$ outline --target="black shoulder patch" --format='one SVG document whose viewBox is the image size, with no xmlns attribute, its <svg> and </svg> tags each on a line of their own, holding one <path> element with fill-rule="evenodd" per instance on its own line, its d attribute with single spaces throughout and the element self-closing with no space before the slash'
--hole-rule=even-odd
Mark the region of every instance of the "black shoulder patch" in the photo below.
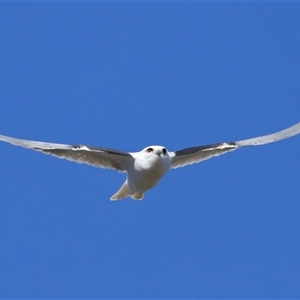
<svg viewBox="0 0 300 300">
<path fill-rule="evenodd" d="M 218 150 L 224 150 L 232 148 L 236 148 L 238 147 L 235 142 L 229 142 L 227 143 L 220 143 L 207 145 L 195 147 L 187 148 L 177 151 L 175 151 L 175 155 L 178 156 L 191 154 L 200 152 Z"/>
<path fill-rule="evenodd" d="M 92 146 L 77 145 L 73 145 L 72 148 L 75 150 L 84 150 L 84 148 L 86 148 L 92 151 L 97 152 L 112 154 L 117 155 L 126 156 L 130 157 L 132 156 L 128 153 L 124 151 L 117 150 L 115 149 L 107 148 Z"/>
</svg>

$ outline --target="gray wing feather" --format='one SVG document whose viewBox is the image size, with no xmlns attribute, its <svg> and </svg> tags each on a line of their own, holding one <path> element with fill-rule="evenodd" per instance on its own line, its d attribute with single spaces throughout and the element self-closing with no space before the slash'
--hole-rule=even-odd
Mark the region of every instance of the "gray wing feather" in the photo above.
<svg viewBox="0 0 300 300">
<path fill-rule="evenodd" d="M 0 140 L 14 145 L 19 146 L 37 151 L 57 157 L 62 159 L 66 159 L 73 162 L 86 164 L 91 165 L 95 167 L 113 169 L 122 172 L 126 171 L 131 164 L 133 163 L 134 159 L 129 153 L 113 149 L 89 146 L 59 144 L 26 140 L 14 138 L 6 136 L 0 135 Z"/>
<path fill-rule="evenodd" d="M 259 137 L 243 140 L 235 142 L 239 147 L 246 146 L 253 146 L 266 144 L 282 140 L 296 135 L 300 133 L 300 122 L 288 128 L 278 132 L 271 134 Z"/>
<path fill-rule="evenodd" d="M 239 147 L 235 143 L 232 142 L 228 143 L 221 143 L 203 146 L 188 148 L 171 153 L 171 157 L 172 161 L 171 168 L 176 168 L 185 166 L 191 164 L 198 163 L 202 161 L 210 158 L 214 156 L 218 156 L 227 152 L 236 150 Z"/>
<path fill-rule="evenodd" d="M 171 168 L 176 168 L 185 166 L 185 165 L 197 163 L 210 158 L 216 156 L 235 150 L 241 147 L 248 146 L 254 146 L 266 144 L 282 140 L 291 137 L 300 133 L 300 122 L 290 127 L 281 131 L 271 134 L 259 137 L 238 141 L 237 142 L 221 143 L 204 146 L 189 148 L 169 153 L 172 160 Z"/>
</svg>

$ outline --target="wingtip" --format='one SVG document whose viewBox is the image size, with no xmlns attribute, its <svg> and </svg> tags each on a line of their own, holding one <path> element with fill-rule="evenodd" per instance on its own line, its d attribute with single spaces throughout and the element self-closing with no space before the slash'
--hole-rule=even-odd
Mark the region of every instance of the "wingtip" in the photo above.
<svg viewBox="0 0 300 300">
<path fill-rule="evenodd" d="M 267 135 L 257 137 L 243 140 L 239 141 L 236 142 L 237 145 L 241 147 L 242 146 L 255 146 L 262 145 L 279 141 L 295 136 L 299 134 L 300 134 L 300 121 L 292 126 L 277 132 Z"/>
</svg>

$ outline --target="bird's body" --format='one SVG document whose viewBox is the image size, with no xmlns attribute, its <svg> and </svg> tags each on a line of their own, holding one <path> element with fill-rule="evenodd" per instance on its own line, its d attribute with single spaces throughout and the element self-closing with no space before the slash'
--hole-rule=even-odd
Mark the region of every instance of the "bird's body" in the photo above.
<svg viewBox="0 0 300 300">
<path fill-rule="evenodd" d="M 166 151 L 164 154 L 163 152 L 165 148 L 161 146 L 150 146 L 137 153 L 131 153 L 134 159 L 134 162 L 132 166 L 130 166 L 127 172 L 127 178 L 125 182 L 121 188 L 116 194 L 111 197 L 111 200 L 117 200 L 122 198 L 126 198 L 123 196 L 127 193 L 126 197 L 130 196 L 136 200 L 142 200 L 146 191 L 156 186 L 161 178 L 167 173 L 171 166 L 171 159 Z"/>
<path fill-rule="evenodd" d="M 173 152 L 169 152 L 164 146 L 150 146 L 145 148 L 139 152 L 126 152 L 109 148 L 95 147 L 91 146 L 58 144 L 32 141 L 28 140 L 18 139 L 7 136 L 0 135 L 0 140 L 14 145 L 19 146 L 55 156 L 79 163 L 85 163 L 96 167 L 113 169 L 122 172 L 126 172 L 127 176 L 126 180 L 122 186 L 111 198 L 111 200 L 117 200 L 130 197 L 136 200 L 142 200 L 146 191 L 156 186 L 162 177 L 171 169 L 185 166 L 189 164 L 197 163 L 210 158 L 216 156 L 232 151 L 245 146 L 255 146 L 270 143 L 291 137 L 300 133 L 300 123 L 281 131 L 269 135 L 233 142 L 227 142 L 189 148 Z"/>
</svg>

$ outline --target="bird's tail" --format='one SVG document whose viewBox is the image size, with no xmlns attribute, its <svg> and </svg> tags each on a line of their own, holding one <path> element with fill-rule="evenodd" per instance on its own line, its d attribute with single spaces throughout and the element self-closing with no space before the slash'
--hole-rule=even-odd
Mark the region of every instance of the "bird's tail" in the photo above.
<svg viewBox="0 0 300 300">
<path fill-rule="evenodd" d="M 118 200 L 129 197 L 130 196 L 130 192 L 128 188 L 127 181 L 127 179 L 122 186 L 110 199 L 110 200 L 115 201 L 113 200 Z"/>
<path fill-rule="evenodd" d="M 142 192 L 138 192 L 131 194 L 131 198 L 135 200 L 143 200 L 144 196 L 144 193 Z"/>
<path fill-rule="evenodd" d="M 131 193 L 129 189 L 127 183 L 127 179 L 122 186 L 110 199 L 110 200 L 114 201 L 116 200 L 120 200 L 127 197 L 131 196 L 132 199 L 137 200 L 142 200 L 144 197 L 144 193 L 142 192 L 136 192 L 132 194 Z"/>
</svg>

